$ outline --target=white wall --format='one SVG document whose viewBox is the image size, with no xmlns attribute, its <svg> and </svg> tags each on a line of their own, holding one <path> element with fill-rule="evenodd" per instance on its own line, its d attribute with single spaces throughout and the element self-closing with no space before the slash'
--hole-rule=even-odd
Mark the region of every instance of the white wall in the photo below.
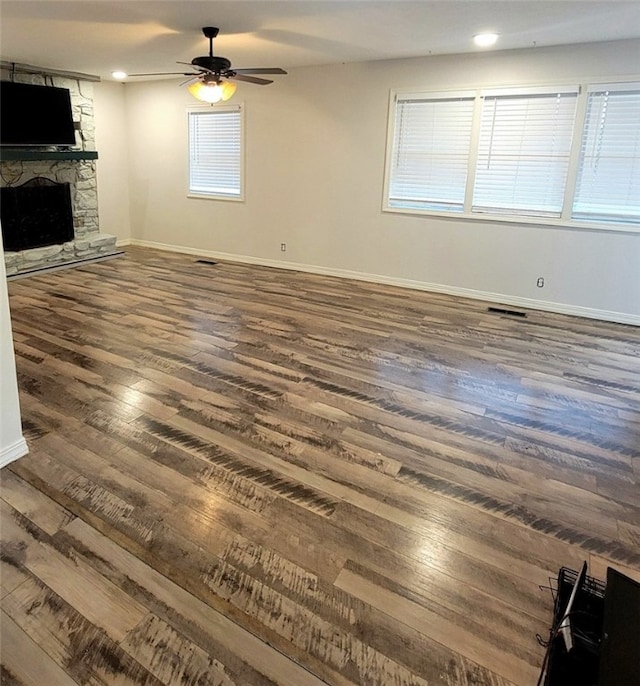
<svg viewBox="0 0 640 686">
<path fill-rule="evenodd" d="M 94 112 L 96 132 L 96 149 L 99 155 L 97 163 L 97 173 L 99 224 L 101 232 L 115 235 L 120 243 L 129 241 L 131 236 L 128 167 L 128 155 L 126 130 L 125 89 L 123 84 L 111 82 L 94 83 Z"/>
<path fill-rule="evenodd" d="M 28 449 L 22 432 L 15 363 L 5 267 L 1 236 L 0 237 L 0 468 L 27 453 Z"/>
<path fill-rule="evenodd" d="M 446 89 L 475 86 L 540 84 L 637 76 L 640 65 L 640 40 L 577 46 L 375 62 L 297 69 L 265 88 L 240 83 L 233 101 L 246 103 L 246 203 L 187 199 L 186 106 L 196 103 L 174 80 L 125 85 L 131 198 L 131 235 L 134 240 L 179 247 L 203 254 L 225 254 L 270 264 L 285 262 L 301 268 L 381 280 L 510 303 L 640 324 L 640 234 L 389 214 L 381 211 L 389 90 L 399 88 Z M 545 276 L 545 289 L 536 288 L 537 276 Z M 281 241 L 289 244 L 287 253 L 280 252 Z"/>
</svg>

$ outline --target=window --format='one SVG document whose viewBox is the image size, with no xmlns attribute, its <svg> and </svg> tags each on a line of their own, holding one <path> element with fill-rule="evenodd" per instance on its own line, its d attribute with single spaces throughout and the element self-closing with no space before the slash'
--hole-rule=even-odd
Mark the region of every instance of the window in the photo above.
<svg viewBox="0 0 640 686">
<path fill-rule="evenodd" d="M 193 195 L 212 198 L 241 200 L 243 196 L 243 175 L 242 152 L 243 124 L 242 107 L 215 107 L 188 110 L 189 157 L 189 193 Z"/>
<path fill-rule="evenodd" d="M 602 225 L 622 224 L 640 230 L 640 83 L 613 85 L 500 89 L 449 94 L 397 93 L 392 99 L 385 180 L 385 210 L 529 222 L 544 218 L 544 223 L 580 226 L 590 221 Z"/>
<path fill-rule="evenodd" d="M 483 99 L 472 211 L 481 212 L 561 217 L 576 108 L 577 90 L 567 93 L 529 92 L 513 94 L 485 93 Z"/>
<path fill-rule="evenodd" d="M 474 95 L 433 97 L 425 98 L 407 96 L 397 99 L 392 161 L 389 188 L 389 206 L 394 207 L 409 207 L 455 211 L 463 211 L 474 106 Z"/>
<path fill-rule="evenodd" d="M 582 141 L 577 185 L 573 208 L 573 218 L 613 222 L 640 221 L 640 84 L 632 84 L 626 88 L 619 84 L 617 86 L 592 88 L 588 94 L 586 118 Z"/>
</svg>

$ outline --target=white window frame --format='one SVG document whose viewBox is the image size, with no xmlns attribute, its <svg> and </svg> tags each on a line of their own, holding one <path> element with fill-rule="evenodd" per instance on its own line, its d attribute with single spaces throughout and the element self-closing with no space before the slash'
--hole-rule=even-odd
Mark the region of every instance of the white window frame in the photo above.
<svg viewBox="0 0 640 686">
<path fill-rule="evenodd" d="M 585 120 L 580 148 L 580 157 L 576 173 L 576 187 L 571 208 L 572 218 L 587 222 L 602 221 L 613 223 L 629 224 L 628 217 L 633 216 L 640 223 L 640 130 L 637 130 L 635 140 L 622 139 L 615 136 L 620 133 L 620 110 L 618 97 L 625 93 L 633 96 L 637 108 L 640 100 L 640 82 L 630 84 L 602 84 L 588 86 L 585 107 Z M 631 160 L 631 168 L 624 169 L 620 185 L 626 202 L 619 206 L 625 208 L 621 216 L 615 212 L 611 197 L 607 198 L 605 207 L 597 211 L 593 205 L 590 210 L 578 208 L 580 200 L 585 206 L 597 202 L 598 191 L 593 195 L 586 190 L 581 196 L 581 182 L 585 181 L 585 189 L 589 186 L 589 179 L 596 187 L 598 172 L 589 175 L 588 170 L 607 164 L 607 157 L 609 162 L 605 177 L 608 181 L 607 186 L 611 185 L 610 173 L 620 177 L 620 169 L 611 163 L 612 159 Z M 601 116 L 597 123 L 593 118 L 588 119 L 589 105 L 592 98 L 601 98 L 599 112 Z M 593 150 L 600 145 L 604 145 L 604 154 L 601 161 L 600 153 Z M 632 141 L 634 145 L 633 154 L 626 156 L 622 151 L 629 152 Z M 615 110 L 613 115 L 606 113 L 607 108 Z M 635 204 L 626 204 L 631 198 L 635 198 Z M 610 96 L 612 102 L 607 105 L 606 99 Z M 636 210 L 632 215 L 630 211 L 633 206 Z M 627 123 L 623 114 L 623 123 Z"/>
<path fill-rule="evenodd" d="M 575 138 L 575 126 L 578 96 L 580 89 L 578 85 L 567 87 L 490 89 L 481 92 L 482 105 L 479 124 L 480 128 L 476 162 L 473 169 L 474 183 L 471 198 L 471 211 L 475 214 L 484 214 L 514 217 L 561 218 L 564 207 L 564 197 Z M 527 196 L 526 185 L 519 182 L 519 178 L 532 172 L 536 176 L 538 149 L 534 154 L 524 135 L 525 130 L 539 137 L 547 148 L 541 156 L 548 158 L 549 167 L 546 172 L 565 177 L 562 186 L 557 209 L 538 207 L 533 207 L 533 195 Z M 554 117 L 553 122 L 570 130 L 552 130 L 550 136 L 548 130 L 540 125 L 541 106 L 537 102 L 541 103 L 545 112 L 562 104 L 563 115 Z M 553 184 L 549 184 L 549 179 L 538 179 L 534 181 L 543 191 L 553 193 Z M 507 183 L 496 184 L 494 175 L 500 177 L 499 169 L 510 172 Z M 497 170 L 487 175 L 482 173 L 484 167 L 493 167 L 492 157 L 498 157 Z M 509 202 L 506 197 L 510 191 L 516 193 L 522 206 L 517 207 L 515 197 Z M 500 188 L 494 196 L 497 201 L 496 206 L 491 204 L 492 186 Z M 557 136 L 566 146 L 566 153 L 554 142 Z M 485 187 L 478 184 L 481 178 L 488 179 Z M 497 132 L 496 150 L 494 148 L 494 125 Z M 570 119 L 564 110 L 573 110 Z M 517 110 L 517 119 L 509 113 Z M 489 116 L 485 119 L 485 107 Z"/>
<path fill-rule="evenodd" d="M 187 108 L 187 197 L 199 199 L 218 200 L 237 202 L 243 202 L 245 198 L 245 131 L 244 108 L 243 104 L 227 105 L 219 105 L 195 106 Z M 239 193 L 227 193 L 213 190 L 210 192 L 191 190 L 191 139 L 190 118 L 192 114 L 201 115 L 224 113 L 233 113 L 239 113 L 240 122 L 239 159 Z"/>
<path fill-rule="evenodd" d="M 408 92 L 392 94 L 392 102 L 390 106 L 393 110 L 394 116 L 390 117 L 388 135 L 390 142 L 387 154 L 387 163 L 385 177 L 385 188 L 384 195 L 386 207 L 391 210 L 403 210 L 403 206 L 394 204 L 403 200 L 391 197 L 394 180 L 394 171 L 397 167 L 398 152 L 395 148 L 396 134 L 400 135 L 399 130 L 400 124 L 395 116 L 398 110 L 399 100 L 409 103 L 430 103 L 437 107 L 438 103 L 448 104 L 458 102 L 468 102 L 473 110 L 474 105 L 475 91 L 454 91 L 449 92 L 431 93 L 426 95 L 420 92 L 416 93 Z M 429 212 L 450 212 L 459 215 L 464 209 L 464 197 L 468 180 L 468 166 L 465 162 L 465 181 L 462 191 L 463 203 L 451 202 L 451 198 L 438 197 L 413 199 L 403 198 L 407 202 L 413 202 L 415 209 L 423 209 Z M 473 129 L 469 130 L 469 146 L 467 150 L 467 158 L 470 151 Z M 426 171 L 430 176 L 436 163 Z M 447 204 L 451 205 L 453 209 L 444 209 Z M 471 124 L 473 124 L 473 114 Z M 420 208 L 421 203 L 424 207 Z"/>
<path fill-rule="evenodd" d="M 420 215 L 467 221 L 534 225 L 544 227 L 556 226 L 590 230 L 600 230 L 627 233 L 640 233 L 640 225 L 636 223 L 616 223 L 572 217 L 573 204 L 580 158 L 588 93 L 603 88 L 595 79 L 578 85 L 566 83 L 490 89 L 486 87 L 473 89 L 476 99 L 467 180 L 467 187 L 463 212 L 438 209 L 392 206 L 389 201 L 391 170 L 394 153 L 394 141 L 396 105 L 397 98 L 420 97 L 427 99 L 442 95 L 443 91 L 422 91 L 406 89 L 390 91 L 382 205 L 382 212 L 397 214 Z M 516 214 L 494 214 L 474 212 L 472 206 L 477 162 L 483 99 L 483 94 L 487 92 L 534 92 L 559 93 L 569 91 L 574 88 L 578 89 L 576 110 L 562 211 L 559 217 Z M 623 78 L 614 83 L 606 82 L 610 89 L 631 87 L 640 81 L 640 76 Z"/>
</svg>

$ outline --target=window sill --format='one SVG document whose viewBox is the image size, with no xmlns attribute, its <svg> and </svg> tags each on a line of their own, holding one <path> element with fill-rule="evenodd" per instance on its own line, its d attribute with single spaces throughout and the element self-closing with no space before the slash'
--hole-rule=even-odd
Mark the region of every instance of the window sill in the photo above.
<svg viewBox="0 0 640 686">
<path fill-rule="evenodd" d="M 447 212 L 432 210 L 425 210 L 409 208 L 383 207 L 383 213 L 422 216 L 427 216 L 442 219 L 469 222 L 512 224 L 569 229 L 583 231 L 605 231 L 617 233 L 640 234 L 640 224 L 620 224 L 582 221 L 569 221 L 557 218 L 548 217 L 493 215 L 481 213 Z"/>
<path fill-rule="evenodd" d="M 239 196 L 217 195 L 210 194 L 188 193 L 186 198 L 197 199 L 214 200 L 218 200 L 236 202 L 244 202 L 244 196 Z"/>
</svg>

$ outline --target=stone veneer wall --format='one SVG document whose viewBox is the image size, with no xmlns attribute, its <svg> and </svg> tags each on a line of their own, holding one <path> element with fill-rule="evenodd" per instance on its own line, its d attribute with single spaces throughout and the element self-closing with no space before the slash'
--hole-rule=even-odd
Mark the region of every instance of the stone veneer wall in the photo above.
<svg viewBox="0 0 640 686">
<path fill-rule="evenodd" d="M 31 249 L 19 252 L 5 252 L 7 276 L 30 271 L 110 254 L 115 252 L 116 236 L 101 233 L 99 228 L 96 167 L 95 160 L 30 160 L 26 161 L 0 161 L 0 186 L 16 186 L 36 177 L 43 177 L 56 182 L 69 183 L 71 188 L 74 228 L 74 240 L 64 244 Z M 71 96 L 73 118 L 77 128 L 75 150 L 91 151 L 95 149 L 93 106 L 93 82 L 81 79 L 41 74 L 28 74 L 15 72 L 14 81 L 68 88 Z M 9 79 L 8 71 L 2 70 L 2 79 Z"/>
</svg>

